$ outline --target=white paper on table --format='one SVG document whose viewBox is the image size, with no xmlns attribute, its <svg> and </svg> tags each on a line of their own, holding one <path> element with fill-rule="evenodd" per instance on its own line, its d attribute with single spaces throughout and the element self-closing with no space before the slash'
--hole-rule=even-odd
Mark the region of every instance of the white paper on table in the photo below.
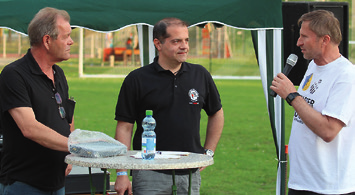
<svg viewBox="0 0 355 195">
<path fill-rule="evenodd" d="M 157 154 L 170 155 L 186 156 L 187 156 L 191 153 L 189 152 L 174 151 L 157 151 Z"/>
<path fill-rule="evenodd" d="M 178 159 L 182 157 L 180 156 L 185 156 L 189 155 L 189 152 L 182 152 L 168 151 L 165 151 L 161 152 L 157 152 L 155 155 L 155 159 Z M 131 155 L 131 157 L 138 159 L 141 159 L 142 157 L 141 152 L 137 152 L 135 155 Z"/>
</svg>

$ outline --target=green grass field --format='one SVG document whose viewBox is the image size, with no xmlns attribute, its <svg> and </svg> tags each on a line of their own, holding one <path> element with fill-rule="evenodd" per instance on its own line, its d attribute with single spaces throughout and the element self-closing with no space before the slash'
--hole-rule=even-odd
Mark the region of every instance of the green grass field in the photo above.
<svg viewBox="0 0 355 195">
<path fill-rule="evenodd" d="M 246 194 L 251 195 L 261 195 L 275 194 L 277 165 L 275 148 L 271 131 L 266 104 L 260 80 L 215 80 L 221 96 L 225 117 L 225 124 L 222 136 L 216 151 L 213 165 L 208 167 L 201 173 L 202 177 L 201 195 L 208 195 L 231 194 L 242 195 Z M 70 96 L 74 96 L 77 102 L 75 112 L 75 127 L 81 129 L 97 131 L 101 131 L 113 137 L 115 133 L 116 122 L 114 118 L 115 107 L 120 87 L 123 81 L 123 78 L 78 78 L 77 67 L 75 63 L 67 62 L 60 64 L 66 73 L 70 89 L 69 92 Z M 286 109 L 286 141 L 288 137 L 293 109 L 287 106 Z M 204 142 L 207 118 L 203 110 L 202 112 L 201 129 L 201 141 Z M 247 68 L 246 72 L 258 72 L 257 66 Z M 115 181 L 115 176 L 111 173 L 111 181 Z M 110 170 L 112 173 L 116 170 Z"/>
</svg>

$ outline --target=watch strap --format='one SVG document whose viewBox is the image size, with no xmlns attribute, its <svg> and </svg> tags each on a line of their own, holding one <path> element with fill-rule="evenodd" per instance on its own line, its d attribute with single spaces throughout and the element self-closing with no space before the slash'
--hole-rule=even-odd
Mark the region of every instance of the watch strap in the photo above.
<svg viewBox="0 0 355 195">
<path fill-rule="evenodd" d="M 302 96 L 297 92 L 292 92 L 294 93 L 290 93 L 286 98 L 287 103 L 291 106 L 292 106 L 291 103 L 297 96 Z"/>
<path fill-rule="evenodd" d="M 213 151 L 209 149 L 205 149 L 205 154 L 209 156 L 214 157 L 214 152 Z"/>
</svg>

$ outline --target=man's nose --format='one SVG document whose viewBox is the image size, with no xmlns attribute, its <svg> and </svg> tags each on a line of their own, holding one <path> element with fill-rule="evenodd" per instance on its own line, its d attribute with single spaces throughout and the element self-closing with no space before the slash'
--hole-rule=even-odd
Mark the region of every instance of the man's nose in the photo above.
<svg viewBox="0 0 355 195">
<path fill-rule="evenodd" d="M 301 38 L 298 38 L 296 45 L 298 46 L 302 45 L 302 43 Z"/>
</svg>

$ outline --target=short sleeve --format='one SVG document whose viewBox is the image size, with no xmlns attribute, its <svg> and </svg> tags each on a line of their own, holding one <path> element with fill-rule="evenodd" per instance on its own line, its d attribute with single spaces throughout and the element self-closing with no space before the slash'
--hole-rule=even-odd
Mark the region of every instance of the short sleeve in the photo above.
<svg viewBox="0 0 355 195">
<path fill-rule="evenodd" d="M 1 104 L 2 110 L 3 112 L 16 107 L 31 107 L 31 102 L 28 94 L 26 85 L 21 76 L 17 71 L 12 68 L 7 68 L 5 67 L 0 76 L 0 84 Z"/>
</svg>

